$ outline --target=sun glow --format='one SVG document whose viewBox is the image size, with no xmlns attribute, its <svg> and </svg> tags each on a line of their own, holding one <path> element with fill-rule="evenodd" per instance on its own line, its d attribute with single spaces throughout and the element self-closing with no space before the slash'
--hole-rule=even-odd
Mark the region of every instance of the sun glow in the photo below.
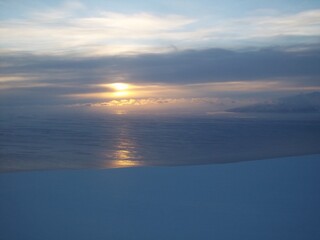
<svg viewBox="0 0 320 240">
<path fill-rule="evenodd" d="M 108 85 L 115 90 L 118 91 L 123 91 L 128 89 L 129 88 L 129 84 L 123 83 L 115 83 Z"/>
<path fill-rule="evenodd" d="M 114 83 L 106 85 L 111 88 L 112 90 L 113 88 L 112 97 L 118 98 L 125 97 L 126 97 L 131 93 L 128 91 L 130 87 L 130 85 L 126 83 Z"/>
</svg>

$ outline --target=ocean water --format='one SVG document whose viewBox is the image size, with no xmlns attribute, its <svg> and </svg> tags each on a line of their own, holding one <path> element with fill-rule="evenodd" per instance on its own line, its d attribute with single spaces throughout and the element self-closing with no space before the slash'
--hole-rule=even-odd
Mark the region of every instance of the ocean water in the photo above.
<svg viewBox="0 0 320 240">
<path fill-rule="evenodd" d="M 48 169 L 110 168 L 145 166 L 163 166 L 192 165 L 233 162 L 292 156 L 315 154 L 320 153 L 320 118 L 267 117 L 240 115 L 221 116 L 213 115 L 134 115 L 127 114 L 119 115 L 81 109 L 48 110 L 16 110 L 1 113 L 0 124 L 0 172 L 12 171 Z"/>
</svg>

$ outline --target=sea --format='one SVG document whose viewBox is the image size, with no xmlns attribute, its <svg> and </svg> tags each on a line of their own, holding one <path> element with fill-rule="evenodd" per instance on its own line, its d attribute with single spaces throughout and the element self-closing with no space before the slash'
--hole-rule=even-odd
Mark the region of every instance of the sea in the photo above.
<svg viewBox="0 0 320 240">
<path fill-rule="evenodd" d="M 85 108 L 29 108 L 19 108 L 2 111 L 0 119 L 0 172 L 33 170 L 68 169 L 82 169 L 91 168 L 95 169 L 152 166 L 166 166 L 195 165 L 225 163 L 293 156 L 320 154 L 320 116 L 309 114 L 300 115 L 288 114 L 265 115 L 261 114 L 229 114 L 225 113 L 209 114 L 114 114 L 99 109 Z"/>
</svg>

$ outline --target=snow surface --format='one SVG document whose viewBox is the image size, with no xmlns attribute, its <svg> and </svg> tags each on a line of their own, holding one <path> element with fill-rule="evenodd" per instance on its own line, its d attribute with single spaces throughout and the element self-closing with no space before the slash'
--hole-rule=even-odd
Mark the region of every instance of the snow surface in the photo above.
<svg viewBox="0 0 320 240">
<path fill-rule="evenodd" d="M 173 167 L 150 167 L 98 170 L 69 170 L 7 173 L 0 174 L 0 205 L 1 209 L 0 222 L 0 240 L 55 240 L 59 239 L 82 240 L 152 239 L 156 240 L 171 239 L 238 239 L 255 240 L 286 239 L 290 240 L 301 239 L 316 240 L 320 239 L 320 190 L 319 185 L 320 155 L 212 165 Z"/>
</svg>

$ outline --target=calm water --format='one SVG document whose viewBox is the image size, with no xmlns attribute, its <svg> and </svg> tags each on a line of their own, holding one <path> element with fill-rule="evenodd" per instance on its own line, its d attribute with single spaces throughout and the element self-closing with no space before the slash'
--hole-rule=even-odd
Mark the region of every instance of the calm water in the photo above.
<svg viewBox="0 0 320 240">
<path fill-rule="evenodd" d="M 94 112 L 77 111 L 36 112 L 12 111 L 1 115 L 0 124 L 0 171 L 71 168 L 107 168 L 161 165 L 165 166 L 230 162 L 319 153 L 320 131 L 320 121 L 300 119 L 291 120 L 279 119 L 229 117 L 201 116 L 177 116 L 113 115 Z"/>
</svg>

